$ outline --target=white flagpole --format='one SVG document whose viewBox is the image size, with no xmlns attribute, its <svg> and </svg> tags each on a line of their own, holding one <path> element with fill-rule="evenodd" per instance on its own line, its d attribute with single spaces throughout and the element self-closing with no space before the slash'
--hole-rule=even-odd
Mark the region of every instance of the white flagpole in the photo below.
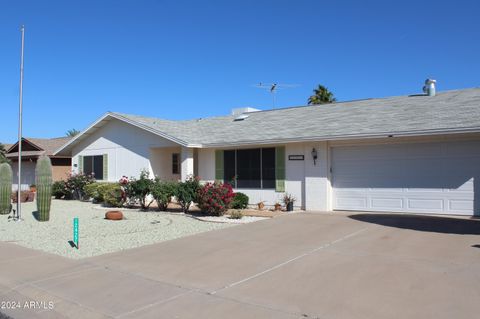
<svg viewBox="0 0 480 319">
<path fill-rule="evenodd" d="M 23 97 L 23 86 L 24 64 L 24 25 L 22 25 L 20 30 L 21 32 L 21 53 L 20 74 L 20 78 L 19 101 L 19 113 L 18 136 L 18 173 L 17 208 L 17 212 L 15 220 L 21 220 L 21 183 L 22 149 L 22 119 Z"/>
</svg>

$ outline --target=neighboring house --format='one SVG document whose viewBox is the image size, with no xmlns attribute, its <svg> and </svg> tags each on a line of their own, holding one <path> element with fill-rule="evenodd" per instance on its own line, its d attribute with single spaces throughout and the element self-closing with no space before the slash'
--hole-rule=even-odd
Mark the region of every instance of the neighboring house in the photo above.
<svg viewBox="0 0 480 319">
<path fill-rule="evenodd" d="M 200 176 L 203 181 L 234 181 L 235 189 L 249 195 L 251 204 L 264 200 L 269 206 L 280 200 L 285 191 L 297 197 L 295 206 L 310 210 L 328 211 L 335 210 L 348 210 L 476 215 L 480 214 L 480 88 L 442 92 L 434 96 L 418 95 L 363 100 L 330 104 L 241 113 L 237 110 L 234 115 L 184 121 L 172 121 L 140 116 L 115 113 L 107 113 L 57 151 L 55 155 L 72 156 L 73 170 L 97 173 L 98 180 L 117 181 L 122 175 L 137 176 L 142 169 L 148 169 L 151 175 L 166 179 L 183 179 L 192 174 Z"/>
<path fill-rule="evenodd" d="M 22 138 L 22 168 L 21 189 L 28 189 L 30 185 L 35 184 L 35 168 L 37 159 L 42 155 L 46 155 L 50 157 L 52 164 L 52 176 L 54 181 L 65 179 L 71 170 L 71 156 L 67 155 L 54 155 L 54 152 L 66 143 L 70 141 L 72 137 L 63 137 L 59 138 L 44 139 L 38 138 Z M 6 156 L 12 163 L 14 188 L 17 189 L 18 181 L 18 141 L 7 149 Z"/>
</svg>

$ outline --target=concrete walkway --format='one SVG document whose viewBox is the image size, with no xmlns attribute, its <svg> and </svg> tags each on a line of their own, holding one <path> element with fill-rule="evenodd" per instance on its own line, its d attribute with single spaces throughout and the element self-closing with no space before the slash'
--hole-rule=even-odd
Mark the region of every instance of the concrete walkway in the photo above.
<svg viewBox="0 0 480 319">
<path fill-rule="evenodd" d="M 281 318 L 475 318 L 480 312 L 480 221 L 475 220 L 399 215 L 327 213 L 301 213 L 211 232 L 122 252 L 76 261 L 28 249 L 10 243 L 0 243 L 0 294 L 3 308 L 0 312 L 15 318 Z"/>
</svg>

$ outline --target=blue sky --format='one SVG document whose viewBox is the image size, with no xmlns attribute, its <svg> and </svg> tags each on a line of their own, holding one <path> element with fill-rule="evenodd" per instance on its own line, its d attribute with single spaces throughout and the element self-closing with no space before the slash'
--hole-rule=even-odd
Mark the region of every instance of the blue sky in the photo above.
<svg viewBox="0 0 480 319">
<path fill-rule="evenodd" d="M 480 86 L 480 54 L 480 5 L 474 1 L 312 1 L 305 0 L 245 1 L 16 1 L 0 0 L 0 107 L 2 114 L 0 142 L 15 142 L 17 136 L 20 24 L 25 24 L 26 30 L 24 97 L 24 136 L 39 137 L 60 137 L 70 128 L 83 129 L 105 112 L 114 111 L 173 119 L 186 119 L 228 114 L 231 108 L 247 106 L 269 109 L 273 105 L 268 91 L 253 87 L 258 82 L 274 82 L 300 85 L 277 92 L 278 107 L 304 105 L 316 84 L 323 84 L 333 91 L 339 101 L 419 93 L 426 77 L 437 78 L 439 91 L 444 90 Z"/>
</svg>

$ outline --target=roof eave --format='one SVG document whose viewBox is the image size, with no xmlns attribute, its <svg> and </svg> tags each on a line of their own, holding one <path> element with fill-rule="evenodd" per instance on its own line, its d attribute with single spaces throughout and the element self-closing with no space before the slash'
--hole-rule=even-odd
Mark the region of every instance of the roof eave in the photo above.
<svg viewBox="0 0 480 319">
<path fill-rule="evenodd" d="M 73 146 L 75 142 L 82 139 L 88 132 L 94 128 L 99 124 L 102 124 L 98 128 L 103 127 L 101 126 L 105 125 L 100 123 L 105 122 L 107 118 L 113 118 L 142 129 L 178 144 L 182 146 L 187 146 L 188 148 L 188 143 L 182 140 L 169 135 L 157 130 L 155 130 L 147 126 L 137 122 L 131 120 L 125 117 L 115 113 L 107 112 L 84 130 L 68 142 L 53 153 L 54 156 L 60 155 L 60 153 L 65 151 L 69 149 L 69 147 Z"/>
<path fill-rule="evenodd" d="M 264 145 L 274 144 L 295 143 L 301 142 L 324 141 L 354 140 L 361 139 L 370 139 L 404 137 L 415 137 L 453 134 L 457 134 L 480 133 L 480 127 L 476 127 L 472 128 L 451 129 L 429 130 L 408 131 L 398 132 L 383 132 L 372 134 L 353 134 L 335 135 L 317 136 L 298 138 L 270 139 L 251 141 L 239 141 L 231 143 L 206 143 L 201 145 L 201 148 L 217 148 L 241 146 Z"/>
</svg>

